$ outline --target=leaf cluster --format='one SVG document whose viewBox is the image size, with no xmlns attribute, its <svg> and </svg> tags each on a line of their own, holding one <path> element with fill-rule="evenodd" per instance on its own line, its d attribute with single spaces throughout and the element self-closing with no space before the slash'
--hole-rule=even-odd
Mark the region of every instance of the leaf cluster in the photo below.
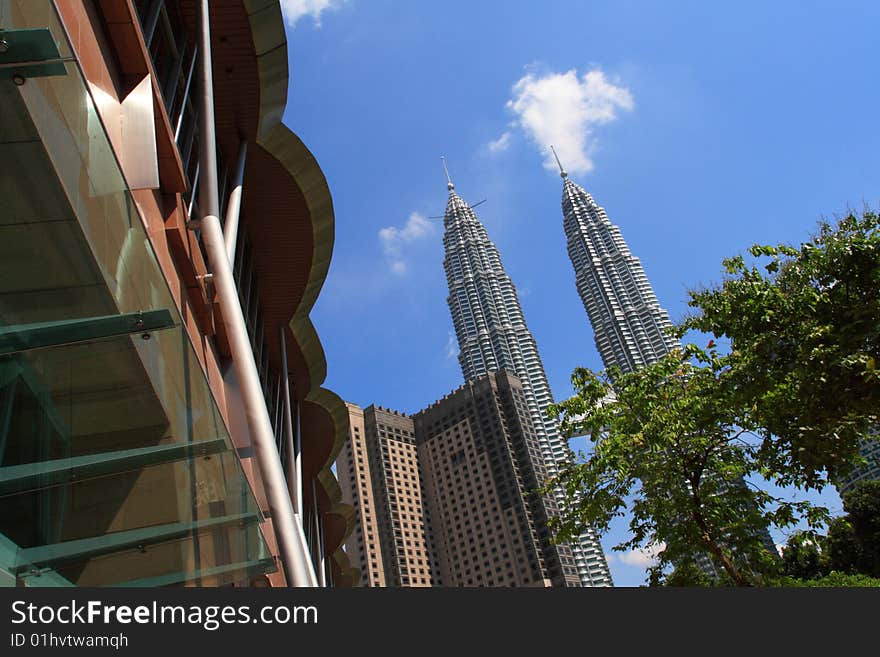
<svg viewBox="0 0 880 657">
<path fill-rule="evenodd" d="M 857 458 L 858 444 L 870 426 L 877 424 L 880 401 L 880 226 L 876 213 L 867 210 L 860 216 L 851 213 L 835 224 L 823 221 L 814 237 L 799 247 L 756 245 L 749 250 L 752 263 L 740 255 L 723 261 L 728 276 L 718 287 L 691 292 L 689 304 L 697 311 L 682 326 L 729 339 L 731 350 L 729 383 L 732 403 L 747 412 L 751 426 L 762 428 L 762 464 L 780 475 L 782 483 L 820 487 L 825 480 L 845 476 Z"/>
<path fill-rule="evenodd" d="M 705 349 L 690 344 L 635 372 L 575 370 L 572 379 L 575 396 L 548 409 L 566 435 L 589 435 L 593 443 L 592 455 L 565 465 L 546 490 L 559 486 L 567 497 L 563 515 L 551 522 L 559 540 L 570 540 L 589 525 L 605 532 L 613 518 L 630 511 L 630 538 L 615 549 L 656 548 L 660 561 L 650 574 L 655 582 L 673 576 L 681 581 L 693 580 L 697 553 L 709 556 L 723 579 L 736 584 L 770 582 L 779 565 L 760 538 L 768 526 L 790 527 L 804 519 L 813 534 L 830 519 L 824 507 L 780 499 L 748 482 L 756 475 L 782 486 L 817 489 L 849 473 L 858 460 L 859 444 L 879 422 L 880 394 L 880 226 L 877 214 L 867 210 L 860 215 L 850 214 L 834 224 L 823 221 L 811 240 L 797 247 L 785 244 L 752 246 L 748 255 L 725 259 L 726 279 L 716 287 L 689 293 L 695 313 L 676 329 L 679 337 L 696 329 L 730 345 L 722 354 L 711 340 Z M 792 558 L 794 569 L 810 570 L 810 554 Z M 846 542 L 845 524 L 838 523 L 840 550 Z"/>
<path fill-rule="evenodd" d="M 705 348 L 690 344 L 637 371 L 625 373 L 613 368 L 597 374 L 583 368 L 576 370 L 571 380 L 577 392 L 572 398 L 550 407 L 549 414 L 559 418 L 564 433 L 588 433 L 594 446 L 591 456 L 565 465 L 548 487 L 560 486 L 567 497 L 564 516 L 550 521 L 560 540 L 571 540 L 590 524 L 605 532 L 614 517 L 630 512 L 630 538 L 614 549 L 659 548 L 655 577 L 671 565 L 692 562 L 701 554 L 708 554 L 717 567 L 736 584 L 757 584 L 776 569 L 776 559 L 761 539 L 769 523 L 787 526 L 806 516 L 810 522 L 821 523 L 827 515 L 805 503 L 782 500 L 746 483 L 745 477 L 756 470 L 760 444 L 729 397 L 730 387 L 723 384 L 730 373 L 729 355 L 720 354 L 713 343 Z"/>
<path fill-rule="evenodd" d="M 810 532 L 799 532 L 790 537 L 783 551 L 783 573 L 787 576 L 802 579 L 815 579 L 835 572 L 880 578 L 880 481 L 863 481 L 843 495 L 845 515 L 831 521 L 825 536 Z"/>
</svg>

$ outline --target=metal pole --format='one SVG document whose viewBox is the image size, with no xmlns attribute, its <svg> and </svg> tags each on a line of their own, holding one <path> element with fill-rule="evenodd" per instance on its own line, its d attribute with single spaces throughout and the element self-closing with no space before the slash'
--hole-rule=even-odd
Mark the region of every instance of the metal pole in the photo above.
<svg viewBox="0 0 880 657">
<path fill-rule="evenodd" d="M 320 516 L 318 521 L 320 566 L 320 584 L 323 588 L 328 586 L 326 563 L 325 565 L 325 552 L 324 529 L 324 521 Z"/>
<path fill-rule="evenodd" d="M 287 465 L 287 479 L 288 491 L 295 509 L 298 508 L 297 493 L 298 483 L 296 477 L 296 454 L 294 450 L 294 435 L 291 410 L 290 388 L 286 347 L 285 330 L 282 326 L 281 331 L 282 375 L 284 413 L 285 445 L 285 450 L 288 454 Z"/>
<path fill-rule="evenodd" d="M 302 469 L 302 444 L 301 421 L 301 403 L 299 399 L 296 399 L 296 415 L 295 438 L 295 448 L 294 452 L 295 456 L 294 479 L 295 483 L 295 499 L 297 514 L 301 519 L 303 516 L 303 492 Z"/>
<path fill-rule="evenodd" d="M 247 142 L 242 139 L 234 175 L 233 186 L 228 198 L 224 226 L 224 238 L 230 263 L 234 262 L 236 244 L 238 229 L 244 171 L 247 149 Z"/>
<path fill-rule="evenodd" d="M 312 489 L 314 520 L 315 542 L 317 562 L 316 566 L 320 565 L 319 572 L 319 587 L 326 587 L 325 575 L 323 566 L 324 562 L 323 547 L 323 542 L 321 528 L 321 523 L 317 499 L 316 486 L 316 481 L 312 478 Z"/>
<path fill-rule="evenodd" d="M 163 0 L 153 0 L 144 23 L 144 29 L 143 31 L 145 43 L 149 50 L 158 22 L 161 7 L 163 3 Z"/>
<path fill-rule="evenodd" d="M 187 104 L 190 102 L 190 89 L 196 62 L 198 55 L 198 45 L 194 46 L 192 58 L 190 64 L 180 110 L 177 120 L 175 129 L 174 138 L 176 143 L 178 140 Z"/>
<path fill-rule="evenodd" d="M 315 586 L 316 578 L 309 557 L 302 549 L 302 543 L 297 535 L 298 529 L 280 461 L 258 374 L 222 233 L 218 216 L 219 212 L 211 53 L 208 0 L 202 0 L 200 4 L 201 96 L 201 183 L 200 187 L 201 233 L 212 270 L 213 279 L 227 332 L 233 362 L 241 389 L 242 399 L 256 459 L 260 469 L 280 553 L 288 583 L 294 586 Z"/>
</svg>

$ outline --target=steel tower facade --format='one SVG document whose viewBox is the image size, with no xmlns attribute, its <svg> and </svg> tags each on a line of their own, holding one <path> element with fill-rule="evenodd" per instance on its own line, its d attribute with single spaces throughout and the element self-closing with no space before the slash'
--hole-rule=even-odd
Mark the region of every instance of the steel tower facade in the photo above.
<svg viewBox="0 0 880 657">
<path fill-rule="evenodd" d="M 605 367 L 618 366 L 624 373 L 657 361 L 679 345 L 677 340 L 665 330 L 672 327 L 667 313 L 660 305 L 638 258 L 632 255 L 617 226 L 611 223 L 605 212 L 584 189 L 569 179 L 565 171 L 561 170 L 563 181 L 562 207 L 568 252 L 575 271 L 576 285 L 594 331 L 595 342 Z"/>
<path fill-rule="evenodd" d="M 653 363 L 680 346 L 680 342 L 666 331 L 673 326 L 666 310 L 661 307 L 638 258 L 632 255 L 617 226 L 611 223 L 606 213 L 582 187 L 571 181 L 557 158 L 563 183 L 562 206 L 568 252 L 575 272 L 576 286 L 593 328 L 596 344 L 605 368 L 617 366 L 625 373 Z M 710 576 L 716 577 L 720 574 L 706 553 L 700 551 L 695 554 L 696 564 Z M 769 531 L 765 530 L 760 535 L 768 550 L 776 551 Z"/>
<path fill-rule="evenodd" d="M 568 456 L 568 446 L 553 422 L 546 417 L 545 410 L 553 401 L 549 384 L 535 341 L 526 324 L 515 286 L 503 267 L 498 250 L 472 208 L 456 193 L 452 182 L 448 181 L 449 196 L 444 217 L 444 267 L 450 292 L 448 302 L 460 350 L 459 359 L 465 381 L 472 381 L 485 374 L 503 369 L 515 375 L 522 382 L 529 413 L 537 430 L 541 452 L 548 474 L 555 475 L 558 471 L 558 463 Z M 612 579 L 598 537 L 591 531 L 582 536 L 578 545 L 571 545 L 581 583 L 585 586 L 612 586 Z"/>
</svg>

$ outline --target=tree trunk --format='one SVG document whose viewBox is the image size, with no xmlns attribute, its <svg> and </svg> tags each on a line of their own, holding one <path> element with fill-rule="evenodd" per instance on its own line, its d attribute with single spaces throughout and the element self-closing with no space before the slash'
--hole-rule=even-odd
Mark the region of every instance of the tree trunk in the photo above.
<svg viewBox="0 0 880 657">
<path fill-rule="evenodd" d="M 701 539 L 704 548 L 714 556 L 717 561 L 721 564 L 724 570 L 732 580 L 737 587 L 748 587 L 753 585 L 734 564 L 718 543 L 713 538 L 710 532 L 701 510 L 701 501 L 699 495 L 695 492 L 697 487 L 692 484 L 692 498 L 694 509 L 694 519 L 701 533 Z"/>
</svg>

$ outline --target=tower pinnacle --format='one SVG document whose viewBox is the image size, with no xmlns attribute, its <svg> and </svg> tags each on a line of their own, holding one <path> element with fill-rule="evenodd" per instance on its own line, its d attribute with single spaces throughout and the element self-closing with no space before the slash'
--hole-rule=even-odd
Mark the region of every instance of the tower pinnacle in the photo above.
<svg viewBox="0 0 880 657">
<path fill-rule="evenodd" d="M 446 163 L 445 156 L 441 156 L 441 159 L 446 177 L 447 181 L 447 187 L 449 191 L 454 191 L 454 185 L 451 180 L 447 167 Z"/>
<path fill-rule="evenodd" d="M 563 168 L 553 145 L 550 145 L 550 148 L 556 160 L 558 166 L 560 170 L 560 175 L 563 179 L 567 177 L 567 172 Z"/>
</svg>

